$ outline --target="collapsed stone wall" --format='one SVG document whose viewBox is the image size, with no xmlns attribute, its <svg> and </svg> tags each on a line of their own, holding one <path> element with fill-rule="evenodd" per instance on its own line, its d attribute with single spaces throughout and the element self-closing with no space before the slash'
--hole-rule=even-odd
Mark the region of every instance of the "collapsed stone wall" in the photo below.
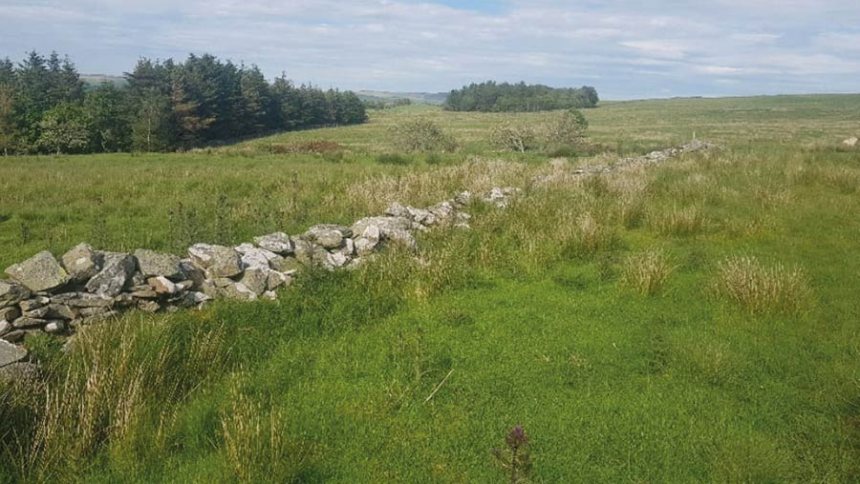
<svg viewBox="0 0 860 484">
<path fill-rule="evenodd" d="M 217 298 L 251 301 L 259 298 L 276 299 L 278 289 L 289 286 L 303 266 L 318 266 L 330 270 L 356 268 L 389 243 L 415 247 L 414 233 L 440 226 L 468 228 L 471 216 L 463 209 L 473 201 L 472 193 L 464 192 L 451 199 L 423 209 L 393 203 L 382 216 L 364 218 L 349 226 L 327 224 L 315 225 L 301 235 L 293 236 L 278 232 L 254 238 L 253 242 L 231 247 L 199 243 L 190 247 L 184 257 L 142 249 L 127 253 L 100 251 L 83 242 L 57 259 L 47 250 L 6 269 L 9 280 L 0 280 L 0 369 L 26 358 L 26 350 L 18 345 L 30 334 L 45 333 L 62 336 L 71 334 L 81 325 L 108 319 L 133 308 L 152 313 L 202 307 Z M 553 176 L 576 177 L 597 174 L 638 164 L 658 163 L 681 154 L 711 148 L 707 143 L 693 142 L 677 148 L 653 152 L 641 157 L 623 158 L 616 163 L 538 177 L 535 181 L 551 181 Z M 476 199 L 504 209 L 521 190 L 496 187 Z"/>
</svg>

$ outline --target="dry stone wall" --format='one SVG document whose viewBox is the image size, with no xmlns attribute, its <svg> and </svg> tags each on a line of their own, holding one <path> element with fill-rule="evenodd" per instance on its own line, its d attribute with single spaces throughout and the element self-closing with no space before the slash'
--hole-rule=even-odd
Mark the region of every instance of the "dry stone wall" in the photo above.
<svg viewBox="0 0 860 484">
<path fill-rule="evenodd" d="M 253 242 L 231 247 L 200 243 L 191 246 L 183 257 L 142 249 L 129 253 L 100 251 L 83 242 L 58 258 L 46 250 L 4 270 L 9 280 L 0 280 L 0 370 L 26 358 L 26 350 L 18 345 L 30 334 L 70 335 L 81 325 L 112 318 L 124 311 L 135 309 L 151 313 L 203 307 L 212 300 L 221 298 L 248 301 L 277 298 L 277 290 L 289 286 L 303 266 L 318 266 L 330 270 L 355 268 L 389 243 L 415 247 L 415 233 L 440 226 L 469 228 L 470 215 L 462 210 L 473 201 L 472 193 L 464 192 L 451 199 L 423 209 L 393 203 L 383 215 L 360 219 L 350 226 L 323 224 L 314 226 L 297 237 L 278 232 L 254 238 Z M 710 148 L 708 143 L 694 142 L 678 148 L 654 152 L 641 157 L 623 159 L 614 164 L 573 171 L 564 176 L 580 176 L 599 173 L 635 164 L 660 162 L 680 154 Z M 475 199 L 504 209 L 521 190 L 497 187 Z"/>
</svg>

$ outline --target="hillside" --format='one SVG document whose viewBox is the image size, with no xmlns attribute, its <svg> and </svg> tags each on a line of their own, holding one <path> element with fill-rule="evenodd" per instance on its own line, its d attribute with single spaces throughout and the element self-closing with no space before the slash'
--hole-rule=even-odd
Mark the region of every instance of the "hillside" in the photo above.
<svg viewBox="0 0 860 484">
<path fill-rule="evenodd" d="M 126 252 L 144 248 L 180 255 L 198 241 L 233 246 L 281 230 L 297 238 L 318 223 L 344 224 L 391 211 L 427 221 L 423 212 L 390 206 L 429 207 L 468 191 L 456 209 L 469 214 L 468 227 L 440 224 L 414 229 L 415 246 L 390 244 L 355 269 L 330 271 L 309 265 L 272 301 L 216 301 L 205 309 L 151 314 L 133 310 L 99 324 L 82 325 L 69 343 L 52 335 L 28 333 L 23 342 L 39 367 L 38 385 L 23 377 L 0 379 L 0 433 L 17 443 L 0 448 L 0 482 L 496 482 L 510 479 L 510 447 L 529 454 L 532 465 L 516 467 L 533 482 L 853 482 L 860 478 L 860 406 L 859 258 L 854 256 L 860 224 L 860 149 L 841 142 L 859 134 L 860 95 L 618 101 L 587 111 L 588 142 L 561 151 L 539 147 L 521 154 L 502 150 L 491 141 L 493 130 L 513 123 L 541 128 L 560 113 L 458 113 L 423 104 L 371 112 L 366 124 L 282 133 L 229 146 L 178 153 L 8 157 L 0 161 L 0 269 L 47 249 L 60 256 L 83 240 L 102 250 Z M 417 118 L 434 121 L 457 142 L 454 152 L 404 153 L 392 129 Z"/>
</svg>

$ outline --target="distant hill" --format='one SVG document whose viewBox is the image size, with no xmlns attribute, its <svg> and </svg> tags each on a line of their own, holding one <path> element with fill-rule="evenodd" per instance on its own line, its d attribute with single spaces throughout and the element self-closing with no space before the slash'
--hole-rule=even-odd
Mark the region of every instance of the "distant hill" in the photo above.
<svg viewBox="0 0 860 484">
<path fill-rule="evenodd" d="M 448 93 L 434 93 L 412 92 L 399 92 L 383 91 L 363 90 L 355 92 L 362 100 L 373 101 L 389 101 L 399 99 L 408 99 L 414 103 L 440 105 L 444 103 L 447 97 Z"/>
</svg>

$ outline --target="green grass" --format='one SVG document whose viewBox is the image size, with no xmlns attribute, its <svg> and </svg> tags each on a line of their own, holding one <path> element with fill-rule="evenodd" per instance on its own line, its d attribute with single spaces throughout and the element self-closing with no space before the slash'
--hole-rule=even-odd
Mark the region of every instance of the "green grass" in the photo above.
<svg viewBox="0 0 860 484">
<path fill-rule="evenodd" d="M 532 176 L 554 172 L 540 152 L 520 157 L 487 151 L 483 136 L 502 115 L 450 113 L 418 106 L 375 114 L 369 125 L 280 135 L 206 153 L 0 160 L 0 205 L 10 219 L 0 224 L 3 261 L 13 262 L 45 247 L 60 251 L 98 232 L 92 225 L 102 217 L 110 230 L 102 242 L 109 248 L 150 247 L 179 250 L 190 236 L 235 243 L 270 229 L 298 230 L 318 221 L 346 221 L 381 210 L 388 200 L 430 204 L 461 190 L 511 184 L 528 188 L 508 210 L 472 205 L 473 230 L 422 234 L 419 263 L 411 254 L 392 250 L 358 271 L 338 274 L 308 272 L 276 302 L 216 304 L 211 310 L 162 316 L 130 315 L 117 322 L 88 329 L 85 343 L 64 352 L 43 337 L 28 343 L 45 366 L 48 390 L 62 396 L 68 412 L 46 412 L 43 393 L 18 389 L 0 398 L 0 430 L 5 445 L 0 471 L 8 480 L 122 482 L 286 481 L 321 482 L 499 482 L 506 477 L 490 455 L 513 425 L 522 424 L 530 437 L 534 482 L 857 481 L 860 477 L 860 257 L 855 256 L 858 231 L 860 152 L 838 146 L 850 133 L 860 96 L 806 96 L 766 98 L 612 103 L 587 113 L 594 141 L 625 153 L 670 145 L 696 135 L 721 142 L 721 149 L 670 161 L 663 166 L 529 188 Z M 744 300 L 714 289 L 726 258 L 753 257 L 764 267 L 800 268 L 805 281 L 803 300 L 766 299 L 765 310 L 752 310 Z M 461 141 L 462 151 L 430 165 L 420 155 L 398 154 L 388 145 L 386 127 L 415 114 L 433 117 Z M 643 253 L 662 253 L 670 270 L 653 289 L 631 289 L 629 265 Z M 341 164 L 310 154 L 272 155 L 266 144 L 331 139 L 345 146 Z M 198 214 L 177 237 L 169 213 L 179 203 Z M 379 164 L 380 154 L 401 155 L 412 163 Z M 20 221 L 31 220 L 30 240 L 20 240 Z M 94 370 L 92 361 L 109 361 L 116 371 Z M 90 421 L 76 415 L 75 408 L 92 408 Z M 50 445 L 32 447 L 50 429 Z M 98 398 L 78 390 L 88 380 Z M 500 162 L 466 162 L 473 154 Z M 586 165 L 604 158 L 572 160 Z"/>
</svg>

